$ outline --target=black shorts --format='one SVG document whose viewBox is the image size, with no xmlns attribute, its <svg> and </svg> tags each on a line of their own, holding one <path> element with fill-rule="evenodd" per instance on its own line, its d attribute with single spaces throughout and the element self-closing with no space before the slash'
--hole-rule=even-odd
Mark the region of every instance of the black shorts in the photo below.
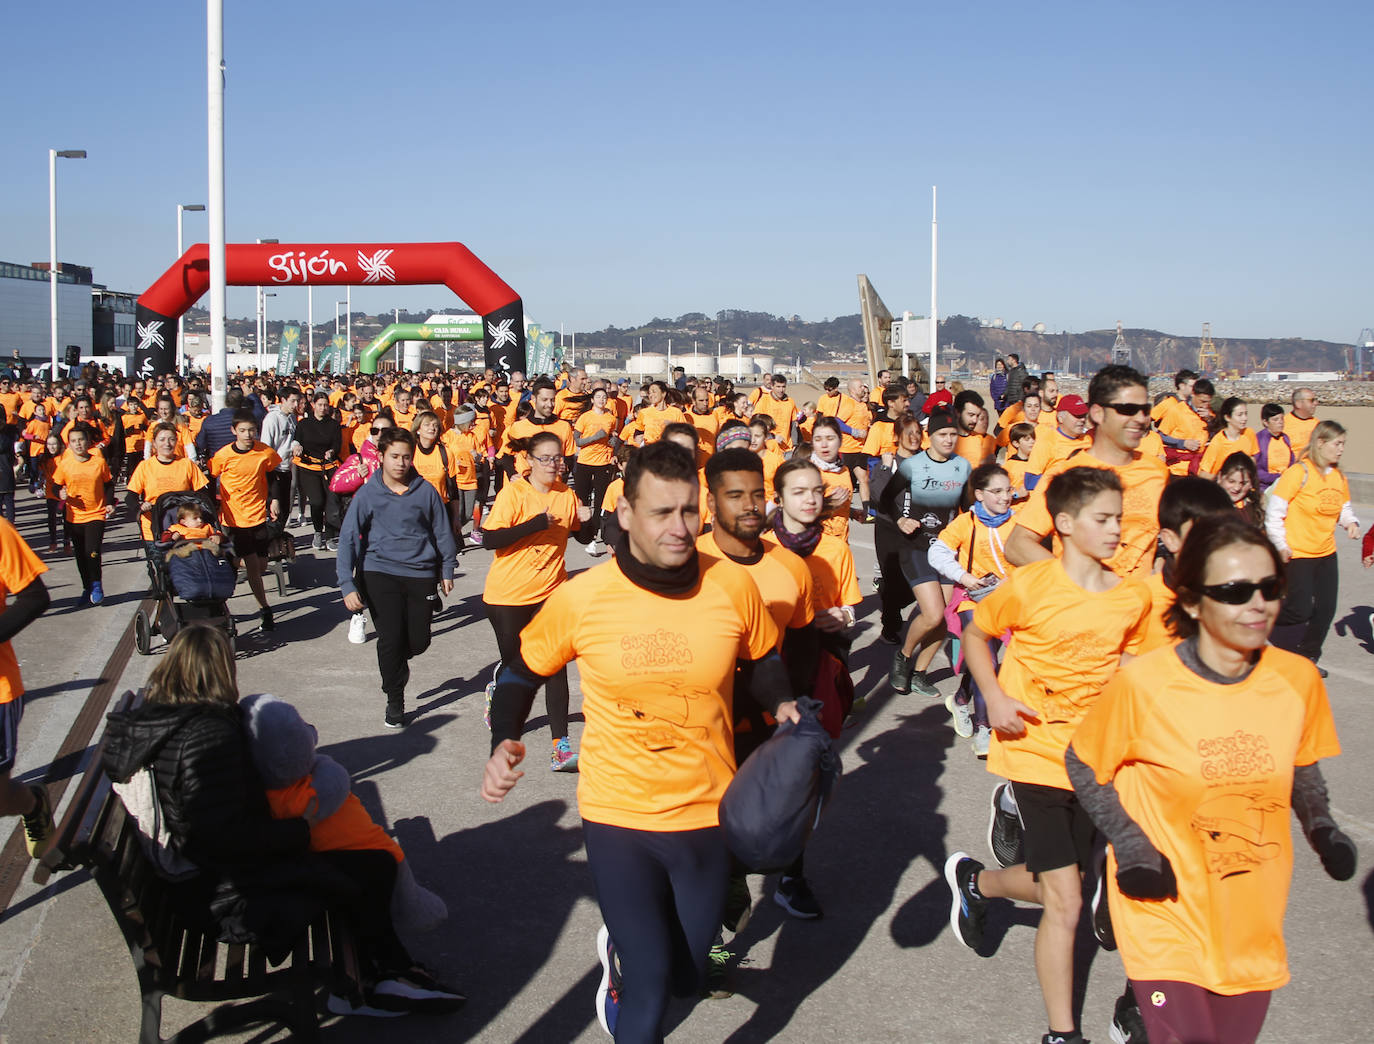
<svg viewBox="0 0 1374 1044">
<path fill-rule="evenodd" d="M 23 715 L 24 707 L 23 697 L 21 696 L 0 705 L 0 772 L 7 773 L 12 769 L 17 756 L 17 737 L 19 725 Z"/>
<path fill-rule="evenodd" d="M 852 473 L 856 469 L 867 471 L 871 457 L 867 454 L 862 452 L 848 452 L 841 455 L 844 465 Z"/>
<path fill-rule="evenodd" d="M 268 552 L 269 542 L 268 527 L 264 524 L 250 527 L 239 527 L 226 525 L 222 528 L 230 540 L 234 553 L 240 558 L 250 555 L 266 558 Z"/>
<path fill-rule="evenodd" d="M 1035 874 L 1071 866 L 1084 870 L 1089 869 L 1095 828 L 1089 816 L 1079 803 L 1073 791 L 1049 786 L 1013 781 L 1012 786 L 1023 831 L 1026 869 Z"/>
<path fill-rule="evenodd" d="M 898 558 L 903 576 L 911 588 L 929 582 L 944 583 L 943 577 L 930 565 L 926 550 L 909 541 L 905 541 L 898 552 Z"/>
</svg>

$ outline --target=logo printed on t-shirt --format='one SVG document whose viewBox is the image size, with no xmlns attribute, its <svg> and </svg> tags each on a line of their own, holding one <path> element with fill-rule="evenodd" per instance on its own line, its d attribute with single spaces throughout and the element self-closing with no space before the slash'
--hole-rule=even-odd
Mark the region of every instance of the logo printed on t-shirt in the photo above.
<svg viewBox="0 0 1374 1044">
<path fill-rule="evenodd" d="M 1202 759 L 1201 770 L 1203 778 L 1210 781 L 1241 780 L 1258 775 L 1272 774 L 1276 767 L 1267 737 L 1238 730 L 1234 733 L 1199 741 L 1197 748 Z"/>
<path fill-rule="evenodd" d="M 1263 862 L 1276 858 L 1283 848 L 1279 841 L 1266 838 L 1266 833 L 1287 826 L 1287 806 L 1259 791 L 1218 794 L 1202 803 L 1189 823 L 1201 836 L 1209 872 L 1225 878 L 1257 869 Z"/>
<path fill-rule="evenodd" d="M 631 673 L 643 673 L 647 671 L 688 665 L 694 661 L 686 634 L 660 629 L 651 632 L 625 635 L 621 641 L 623 669 Z"/>
</svg>

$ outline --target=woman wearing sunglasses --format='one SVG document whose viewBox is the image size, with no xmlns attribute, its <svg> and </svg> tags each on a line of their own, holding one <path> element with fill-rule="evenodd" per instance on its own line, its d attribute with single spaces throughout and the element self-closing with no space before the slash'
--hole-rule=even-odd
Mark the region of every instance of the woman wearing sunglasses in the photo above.
<svg viewBox="0 0 1374 1044">
<path fill-rule="evenodd" d="M 592 528 L 580 526 L 591 518 L 591 509 L 582 504 L 560 478 L 564 464 L 561 435 L 545 430 L 525 439 L 513 439 L 508 443 L 511 454 L 525 454 L 530 466 L 529 476 L 508 480 L 496 497 L 482 527 L 482 547 L 495 552 L 483 589 L 483 601 L 497 640 L 500 660 L 486 689 L 488 727 L 496 677 L 502 664 L 525 667 L 520 651 L 520 633 L 558 586 L 567 579 L 564 558 L 569 536 L 575 534 L 580 543 L 586 543 L 596 534 Z M 565 772 L 577 771 L 577 756 L 570 744 L 568 728 L 569 694 L 565 667 L 545 682 L 546 707 L 552 736 L 551 770 Z"/>
<path fill-rule="evenodd" d="M 1344 882 L 1356 872 L 1356 848 L 1332 820 L 1319 761 L 1341 751 L 1324 687 L 1311 662 L 1267 644 L 1284 590 L 1282 559 L 1263 533 L 1232 516 L 1208 516 L 1197 520 L 1179 552 L 1174 578 L 1177 601 L 1165 618 L 1179 642 L 1136 658 L 1116 675 L 1078 728 L 1065 758 L 1076 796 L 1113 847 L 1108 870 L 1108 897 L 1115 936 L 1150 1039 L 1242 1044 L 1257 1039 L 1273 992 L 1289 980 L 1282 929 L 1293 860 L 1289 817 L 1295 811 L 1304 834 L 1330 876 Z"/>
</svg>

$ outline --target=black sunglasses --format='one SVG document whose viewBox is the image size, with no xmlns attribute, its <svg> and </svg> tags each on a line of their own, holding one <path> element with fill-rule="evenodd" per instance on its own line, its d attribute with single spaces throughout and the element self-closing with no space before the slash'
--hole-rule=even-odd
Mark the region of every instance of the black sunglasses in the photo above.
<svg viewBox="0 0 1374 1044">
<path fill-rule="evenodd" d="M 1104 408 L 1109 409 L 1124 417 L 1130 417 L 1138 415 L 1151 409 L 1150 404 L 1140 403 L 1130 403 L 1121 402 L 1117 403 L 1106 403 L 1102 404 Z"/>
<path fill-rule="evenodd" d="M 372 427 L 370 429 L 370 434 L 374 435 L 378 435 L 384 428 Z"/>
<path fill-rule="evenodd" d="M 1249 581 L 1232 581 L 1221 584 L 1204 586 L 1200 589 L 1202 594 L 1220 603 L 1236 606 L 1248 604 L 1257 590 L 1265 601 L 1271 602 L 1281 600 L 1284 586 L 1282 578 L 1276 575 L 1272 575 L 1257 582 Z"/>
</svg>

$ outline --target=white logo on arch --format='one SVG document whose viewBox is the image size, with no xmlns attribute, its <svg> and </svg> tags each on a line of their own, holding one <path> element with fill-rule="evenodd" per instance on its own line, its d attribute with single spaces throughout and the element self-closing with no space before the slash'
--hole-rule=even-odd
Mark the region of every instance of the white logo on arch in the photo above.
<svg viewBox="0 0 1374 1044">
<path fill-rule="evenodd" d="M 370 256 L 359 251 L 357 255 L 359 264 L 365 275 L 362 283 L 395 282 L 396 274 L 393 268 L 388 264 L 388 259 L 394 252 L 393 248 L 379 249 Z"/>
</svg>

